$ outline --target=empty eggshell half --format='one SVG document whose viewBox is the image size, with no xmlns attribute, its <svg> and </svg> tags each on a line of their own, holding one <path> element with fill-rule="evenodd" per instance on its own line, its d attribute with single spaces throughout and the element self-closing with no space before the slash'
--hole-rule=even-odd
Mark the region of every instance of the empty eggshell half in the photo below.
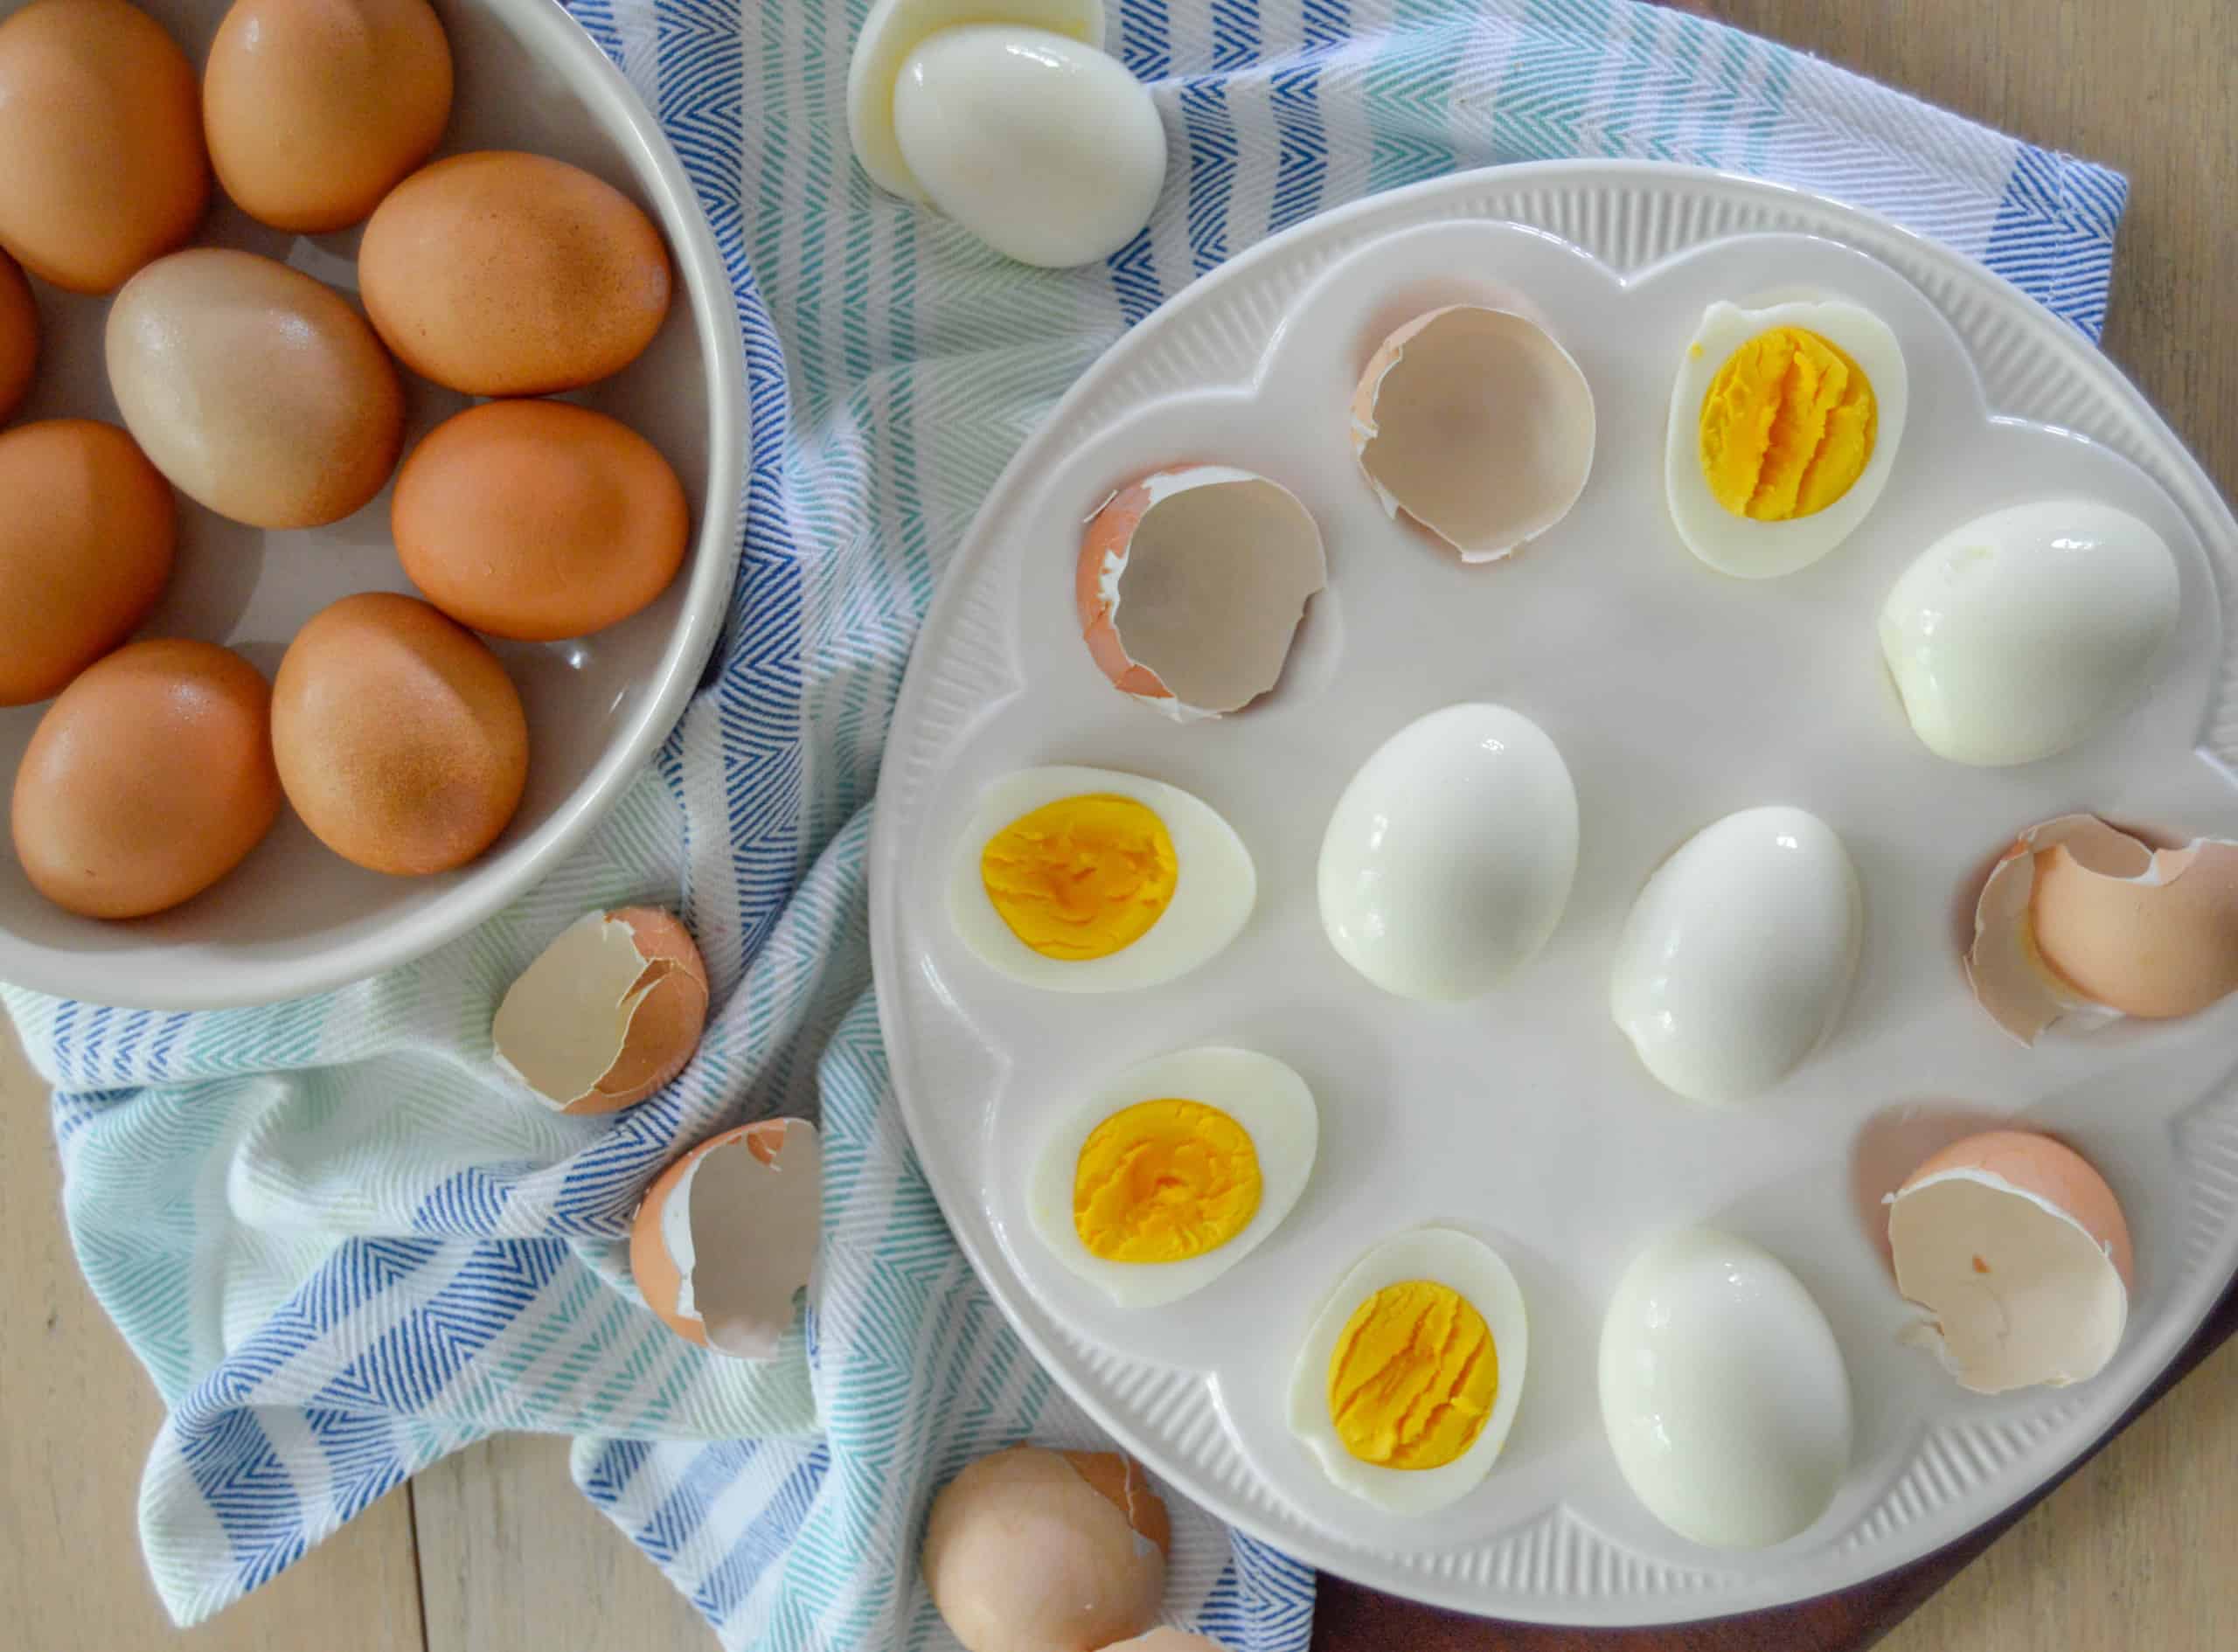
<svg viewBox="0 0 2238 1652">
<path fill-rule="evenodd" d="M 708 1003 L 706 968 L 689 933 L 674 915 L 652 908 L 629 908 L 588 913 L 560 934 L 509 989 L 494 1017 L 492 1033 L 497 1063 L 559 1113 L 585 1114 L 613 1112 L 643 1100 L 681 1072 L 695 1052 L 704 1029 Z"/>
<path fill-rule="evenodd" d="M 1590 387 L 1576 362 L 1545 330 L 1522 316 L 1493 308 L 1458 304 L 1425 313 L 1389 335 L 1370 359 L 1352 398 L 1351 436 L 1360 468 L 1391 516 L 1403 511 L 1471 563 L 1499 559 L 1560 523 L 1578 501 L 1591 468 L 1596 420 Z"/>
<path fill-rule="evenodd" d="M 2205 838 L 2159 851 L 2091 814 L 2060 816 L 2025 831 L 1993 868 L 1977 904 L 1975 939 L 1966 961 L 1974 995 L 2001 1027 L 2030 1044 L 2057 1022 L 2095 1026 L 2124 1016 L 2158 1019 L 2192 1015 L 2238 989 L 2238 843 Z"/>
<path fill-rule="evenodd" d="M 794 1295 L 808 1286 L 817 1251 L 821 1213 L 820 1139 L 813 1124 L 797 1118 L 759 1121 L 715 1135 L 670 1165 L 650 1186 L 632 1223 L 629 1253 L 633 1276 L 650 1307 L 678 1335 L 719 1353 L 751 1360 L 773 1358 L 794 1319 Z"/>
<path fill-rule="evenodd" d="M 2047 1135 L 2006 1129 L 1969 1137 L 1929 1157 L 1889 1199 L 1889 1235 L 1900 1292 L 1935 1317 L 1916 1328 L 1913 1338 L 1936 1352 L 1963 1388 L 1988 1395 L 2034 1385 L 2064 1385 L 2093 1377 L 2109 1363 L 2122 1339 L 2133 1270 L 2130 1235 L 2120 1206 L 2102 1177 L 2076 1152 Z"/>
<path fill-rule="evenodd" d="M 1326 583 L 1326 562 L 1320 531 L 1303 504 L 1280 485 L 1248 471 L 1199 463 L 1154 473 L 1118 489 L 1088 520 L 1076 566 L 1075 595 L 1084 637 L 1095 663 L 1118 688 L 1179 722 L 1233 711 L 1274 688 L 1308 602 Z"/>
</svg>

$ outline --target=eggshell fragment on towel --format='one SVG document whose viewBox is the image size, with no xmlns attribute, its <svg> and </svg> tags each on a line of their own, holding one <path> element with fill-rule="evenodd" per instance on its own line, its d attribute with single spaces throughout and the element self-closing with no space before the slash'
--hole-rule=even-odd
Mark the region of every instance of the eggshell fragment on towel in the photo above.
<svg viewBox="0 0 2238 1652">
<path fill-rule="evenodd" d="M 928 1592 L 950 1631 L 968 1652 L 1092 1652 L 1150 1629 L 1158 1614 L 1171 1544 L 1170 1516 L 1138 1465 L 1120 1454 L 1016 1446 L 970 1463 L 934 1498 L 921 1556 Z"/>
<path fill-rule="evenodd" d="M 1160 1627 L 1144 1634 L 1104 1649 L 1102 1652 L 1227 1652 L 1223 1644 L 1209 1637 L 1167 1627 Z"/>
<path fill-rule="evenodd" d="M 497 1063 L 556 1110 L 569 1114 L 611 1113 L 644 1100 L 680 1073 L 699 1045 L 707 1010 L 708 986 L 705 964 L 688 931 L 672 914 L 646 907 L 588 913 L 560 934 L 509 989 L 494 1018 L 492 1033 Z"/>
<path fill-rule="evenodd" d="M 631 1272 L 649 1306 L 678 1334 L 717 1353 L 747 1359 L 774 1358 L 795 1316 L 795 1295 L 809 1286 L 819 1242 L 821 1206 L 820 1139 L 813 1124 L 796 1118 L 758 1121 L 714 1136 L 669 1166 L 651 1185 L 633 1221 L 630 1245 Z"/>
<path fill-rule="evenodd" d="M 1577 363 L 1547 332 L 1523 316 L 1486 307 L 1458 305 L 1429 311 L 1393 332 L 1372 356 L 1353 395 L 1352 440 L 1359 464 L 1390 516 L 1404 512 L 1471 563 L 1498 560 L 1560 523 L 1582 493 L 1595 452 L 1595 417 L 1591 390 Z"/>
<path fill-rule="evenodd" d="M 2123 1336 L 2133 1267 L 2130 1233 L 2118 1202 L 2102 1177 L 2076 1152 L 2047 1135 L 2008 1129 L 1969 1137 L 1929 1157 L 1889 1199 L 1889 1235 L 1900 1292 L 1934 1316 L 1908 1336 L 1936 1351 L 1963 1388 L 1987 1395 L 2037 1385 L 2061 1386 L 2094 1377 L 2111 1358 Z"/>
<path fill-rule="evenodd" d="M 1180 722 L 1236 711 L 1275 687 L 1307 603 L 1326 583 L 1326 560 L 1320 531 L 1303 504 L 1281 485 L 1247 471 L 1197 463 L 1154 473 L 1118 489 L 1088 519 L 1076 568 L 1075 595 L 1084 637 L 1096 664 L 1121 690 Z"/>
<path fill-rule="evenodd" d="M 2013 1037 L 2031 1044 L 2055 1023 L 2096 1026 L 2123 1016 L 2158 1019 L 2192 1015 L 2238 989 L 2238 842 L 2203 838 L 2158 851 L 2093 815 L 2061 816 L 2025 831 L 1993 868 L 1977 901 L 1974 941 L 1966 959 L 1970 982 L 1983 1007 Z"/>
</svg>

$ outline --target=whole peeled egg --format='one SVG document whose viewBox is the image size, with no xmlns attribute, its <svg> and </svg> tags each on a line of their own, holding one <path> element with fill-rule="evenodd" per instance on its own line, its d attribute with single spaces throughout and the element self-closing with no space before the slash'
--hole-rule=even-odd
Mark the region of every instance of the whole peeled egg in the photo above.
<svg viewBox="0 0 2238 1652">
<path fill-rule="evenodd" d="M 453 90 L 453 62 L 442 25 L 427 0 L 236 0 L 219 25 L 205 63 L 203 95 L 204 123 L 212 163 L 226 194 L 254 218 L 275 228 L 306 233 L 329 233 L 364 220 L 386 193 L 433 152 L 448 120 Z"/>
<path fill-rule="evenodd" d="M 365 323 L 339 294 L 296 269 L 246 252 L 205 248 L 179 253 L 152 263 L 130 281 L 111 307 L 104 340 L 110 386 L 127 426 L 160 470 L 184 493 L 230 519 L 265 528 L 302 528 L 335 522 L 360 508 L 379 490 L 394 467 L 402 441 L 405 409 L 401 385 L 390 361 Z"/>
<path fill-rule="evenodd" d="M 210 181 L 195 70 L 159 23 L 126 0 L 36 0 L 0 24 L 0 244 L 32 274 L 68 290 L 88 294 L 110 293 L 142 265 L 187 240 L 207 205 Z"/>
<path fill-rule="evenodd" d="M 106 919 L 137 918 L 174 906 L 220 880 L 260 842 L 277 817 L 281 799 L 269 741 L 270 693 L 263 677 L 237 654 L 209 642 L 164 639 L 130 643 L 84 670 L 47 710 L 26 749 L 12 790 L 11 828 L 17 854 L 34 886 L 56 904 L 81 915 Z"/>
<path fill-rule="evenodd" d="M 567 403 L 533 399 L 490 402 L 458 413 L 437 427 L 411 453 L 400 472 L 392 507 L 393 537 L 406 573 L 427 599 L 455 620 L 484 634 L 523 640 L 555 641 L 597 631 L 641 610 L 668 587 L 684 560 L 690 511 L 675 471 L 650 443 L 615 419 Z"/>
<path fill-rule="evenodd" d="M 0 423 L 4 423 L 21 405 L 30 389 L 38 355 L 38 326 L 35 303 L 27 282 L 13 260 L 0 251 Z"/>
<path fill-rule="evenodd" d="M 1330 941 L 1346 961 L 1385 991 L 1417 999 L 1452 1001 L 1476 996 L 1498 986 L 1536 954 L 1554 931 L 1567 899 L 1578 857 L 1578 805 L 1570 773 L 1553 741 L 1533 720 L 1504 705 L 1462 703 L 1428 714 L 1394 733 L 1363 764 L 1336 804 L 1324 835 L 1317 875 L 1320 913 Z"/>
<path fill-rule="evenodd" d="M 426 378 L 472 396 L 503 397 L 542 395 L 589 385 L 624 368 L 645 350 L 668 315 L 672 281 L 667 250 L 653 221 L 626 195 L 588 171 L 546 156 L 508 151 L 482 151 L 445 157 L 410 175 L 381 202 L 366 226 L 358 259 L 361 293 L 373 326 L 403 364 Z"/>
</svg>

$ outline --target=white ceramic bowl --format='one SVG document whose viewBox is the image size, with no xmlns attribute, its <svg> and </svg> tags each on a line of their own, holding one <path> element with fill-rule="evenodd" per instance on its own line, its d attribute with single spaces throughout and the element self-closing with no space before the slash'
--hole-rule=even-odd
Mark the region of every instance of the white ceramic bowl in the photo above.
<svg viewBox="0 0 2238 1652">
<path fill-rule="evenodd" d="M 437 0 L 458 69 L 454 113 L 441 152 L 504 147 L 552 155 L 600 174 L 649 210 L 665 233 L 678 280 L 670 317 L 649 350 L 623 373 L 573 398 L 618 417 L 653 441 L 679 473 L 692 507 L 695 540 L 683 572 L 657 601 L 627 621 L 584 640 L 546 645 L 494 643 L 525 698 L 532 743 L 527 790 L 517 817 L 490 852 L 459 871 L 423 878 L 393 878 L 348 864 L 316 841 L 291 812 L 223 883 L 171 912 L 134 922 L 106 924 L 66 913 L 36 894 L 12 854 L 0 857 L 0 980 L 110 1004 L 162 1009 L 237 1006 L 324 990 L 408 961 L 460 934 L 526 888 L 576 844 L 643 769 L 691 696 L 719 629 L 738 559 L 747 417 L 741 343 L 725 266 L 677 156 L 619 71 L 553 0 Z M 351 517 L 316 531 L 267 531 L 234 524 L 182 499 L 179 555 L 170 587 L 142 635 L 193 636 L 233 645 L 269 676 L 302 621 L 354 591 L 409 589 L 389 539 L 387 489 Z M 68 415 L 118 420 L 101 359 L 106 299 L 79 298 L 35 282 L 42 326 L 43 364 L 22 421 Z M 196 240 L 277 257 L 351 292 L 358 231 L 300 239 L 259 226 L 219 196 Z M 198 66 L 229 0 L 141 0 Z M 407 376 L 412 443 L 469 400 Z M 0 710 L 0 773 L 11 777 L 45 705 Z"/>
</svg>

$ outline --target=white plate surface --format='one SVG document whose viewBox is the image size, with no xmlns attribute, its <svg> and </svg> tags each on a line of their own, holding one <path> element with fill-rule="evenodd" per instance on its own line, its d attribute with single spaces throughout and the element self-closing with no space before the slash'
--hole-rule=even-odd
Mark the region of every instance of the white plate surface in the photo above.
<svg viewBox="0 0 2238 1652">
<path fill-rule="evenodd" d="M 1001 1305 L 1067 1390 L 1186 1496 L 1313 1563 L 1394 1592 L 1507 1618 L 1603 1626 L 1679 1621 L 1790 1601 L 1852 1584 L 1961 1537 L 2056 1473 L 2112 1425 L 2197 1327 L 2238 1261 L 2238 1001 L 2183 1024 L 2019 1047 L 1970 997 L 1957 957 L 1974 879 L 2019 827 L 2078 807 L 2177 829 L 2238 836 L 2238 698 L 2230 691 L 2238 524 L 2159 419 L 2074 332 L 1974 264 L 1867 214 L 1775 186 L 1651 164 L 1553 163 L 1447 179 L 1330 215 L 1240 258 L 1139 327 L 1086 375 L 997 485 L 949 573 L 906 682 L 879 797 L 872 920 L 883 1024 L 904 1114 L 949 1222 Z M 1707 1221 L 1760 1242 L 1794 1267 L 1831 1318 L 1857 1396 L 1854 1463 L 1832 1509 L 1800 1538 L 1753 1555 L 1700 1549 L 1659 1526 L 1622 1483 L 1598 1419 L 1594 1365 L 1601 1313 L 1626 1261 L 1653 1235 Z M 2019 499 L 2075 492 L 2112 501 L 2158 526 L 2179 555 L 2186 595 L 2180 634 L 2151 698 L 2070 754 L 2017 770 L 1955 767 L 1918 745 L 1879 663 L 1873 622 L 1885 590 L 1918 551 L 1966 518 Z M 1313 869 L 1328 811 L 1360 761 L 1417 714 L 1469 698 L 1505 701 L 1539 720 L 1564 752 L 1581 796 L 1581 864 L 1566 916 L 1539 960 L 1501 992 L 1456 1007 L 1380 994 L 1337 958 L 1317 922 Z M 1687 1105 L 1652 1083 L 1609 1018 L 1606 986 L 1619 926 L 1649 871 L 1695 829 L 1735 809 L 1782 802 L 1818 812 L 1845 837 L 1866 887 L 1868 941 L 1846 1017 L 1827 1048 L 1768 1098 L 1732 1110 Z M 1197 974 L 1150 992 L 1082 997 L 1038 992 L 995 975 L 957 942 L 941 900 L 955 834 L 990 776 L 1050 761 L 1128 768 L 1190 788 L 1231 820 L 1257 858 L 1260 904 L 1236 945 Z M 1663 431 L 1681 348 L 1705 305 L 1805 288 L 1866 302 L 1895 330 L 1910 364 L 1911 415 L 1886 494 L 1855 538 L 1805 572 L 1755 584 L 1718 576 L 1685 551 L 1664 512 Z M 1232 1041 L 1290 1062 L 1319 1099 L 1321 1156 L 1306 1194 L 1267 1243 L 1200 1294 L 1162 1310 L 1122 1311 L 1053 1262 L 1025 1218 L 1028 1170 L 1045 1135 L 1099 1079 L 1164 1050 Z M 2134 1227 L 2140 1277 L 2116 1363 L 2088 1385 L 1991 1399 L 1967 1396 L 1898 1334 L 1912 1319 L 1884 1264 L 1879 1200 L 1927 1151 L 1986 1121 L 2018 1117 L 2066 1134 L 2109 1174 Z M 1515 1269 L 1532 1314 L 1530 1376 L 1506 1453 L 1481 1489 L 1428 1519 L 1386 1515 L 1332 1489 L 1282 1420 L 1291 1358 L 1324 1296 L 1371 1242 L 1430 1220 L 1478 1232 Z M 1185 458 L 1255 468 L 1296 490 L 1325 529 L 1331 569 L 1276 695 L 1241 716 L 1178 727 L 1114 691 L 1082 647 L 1069 599 L 1079 523 L 1116 482 Z M 1567 523 L 1507 563 L 1468 568 L 1383 517 L 1352 465 L 1345 416 L 1353 378 L 1387 327 L 1432 303 L 1486 295 L 1529 306 L 1575 355 L 1596 395 L 1600 446 L 1585 497 Z"/>
</svg>

